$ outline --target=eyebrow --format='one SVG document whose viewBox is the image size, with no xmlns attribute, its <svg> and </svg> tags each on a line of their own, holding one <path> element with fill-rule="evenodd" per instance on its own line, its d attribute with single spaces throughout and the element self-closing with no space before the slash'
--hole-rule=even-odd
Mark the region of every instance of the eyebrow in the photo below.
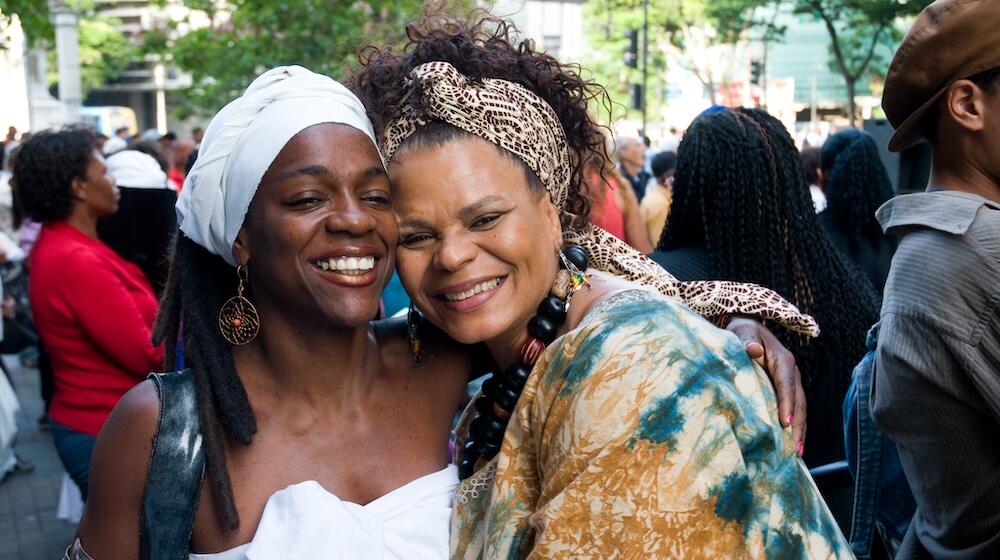
<svg viewBox="0 0 1000 560">
<path fill-rule="evenodd" d="M 458 216 L 463 219 L 468 219 L 479 214 L 485 208 L 498 202 L 502 202 L 507 200 L 500 196 L 488 196 L 464 207 L 457 212 Z M 433 229 L 432 225 L 423 219 L 414 218 L 412 219 L 404 219 L 399 222 L 399 228 L 406 227 L 416 229 Z"/>
<path fill-rule="evenodd" d="M 330 174 L 330 171 L 325 166 L 319 165 L 311 165 L 283 172 L 277 175 L 271 182 L 272 184 L 276 184 L 297 176 L 320 176 Z"/>
<path fill-rule="evenodd" d="M 322 165 L 311 165 L 283 172 L 277 175 L 270 183 L 279 183 L 294 177 L 301 176 L 321 176 L 330 175 L 331 171 L 326 167 Z M 387 176 L 386 171 L 380 166 L 372 166 L 362 172 L 362 178 L 369 178 L 383 176 Z"/>
</svg>

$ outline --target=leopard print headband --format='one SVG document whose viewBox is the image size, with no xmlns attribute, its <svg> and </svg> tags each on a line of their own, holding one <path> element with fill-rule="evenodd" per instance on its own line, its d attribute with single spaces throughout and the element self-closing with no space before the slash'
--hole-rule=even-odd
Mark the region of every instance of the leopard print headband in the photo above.
<svg viewBox="0 0 1000 560">
<path fill-rule="evenodd" d="M 570 172 L 574 163 L 564 132 L 556 114 L 546 102 L 520 84 L 504 80 L 488 78 L 473 82 L 448 62 L 428 62 L 414 68 L 407 82 L 407 95 L 419 97 L 404 104 L 401 114 L 386 128 L 382 143 L 384 157 L 388 162 L 407 139 L 421 127 L 435 121 L 445 122 L 488 141 L 516 155 L 538 176 L 557 208 L 564 213 L 570 185 Z M 640 284 L 665 295 L 679 299 L 704 317 L 720 317 L 735 314 L 748 315 L 773 320 L 794 331 L 816 337 L 820 329 L 813 318 L 800 312 L 796 307 L 771 290 L 757 285 L 719 281 L 680 282 L 652 260 L 603 229 L 588 224 L 585 229 L 564 229 L 564 241 L 584 247 L 590 255 L 592 267 Z"/>
</svg>

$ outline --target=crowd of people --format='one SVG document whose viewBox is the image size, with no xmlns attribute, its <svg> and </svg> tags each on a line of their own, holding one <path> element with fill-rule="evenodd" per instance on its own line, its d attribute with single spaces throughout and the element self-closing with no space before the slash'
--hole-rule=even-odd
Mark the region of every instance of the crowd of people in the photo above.
<svg viewBox="0 0 1000 560">
<path fill-rule="evenodd" d="M 516 39 L 511 25 L 491 18 L 462 22 L 432 15 L 410 25 L 404 50 L 369 48 L 346 85 L 294 65 L 267 70 L 191 139 L 101 137 L 83 126 L 8 137 L 14 225 L 7 232 L 26 266 L 31 321 L 53 382 L 48 411 L 58 454 L 87 504 L 68 558 L 307 558 L 335 548 L 344 558 L 499 559 L 603 557 L 990 558 L 1000 555 L 1000 377 L 1000 136 L 1000 58 L 969 37 L 993 37 L 1000 15 L 987 0 L 938 0 L 920 14 L 889 67 L 882 107 L 895 129 L 890 150 L 928 141 L 935 158 L 927 192 L 896 196 L 874 137 L 853 128 L 834 133 L 820 146 L 798 148 L 782 123 L 762 109 L 711 107 L 690 123 L 677 144 L 653 155 L 642 138 L 610 138 L 592 112 L 608 94 L 574 68 Z M 406 289 L 409 311 L 389 318 L 383 295 L 393 277 Z M 4 305 L 5 323 L 18 317 L 17 305 Z"/>
</svg>

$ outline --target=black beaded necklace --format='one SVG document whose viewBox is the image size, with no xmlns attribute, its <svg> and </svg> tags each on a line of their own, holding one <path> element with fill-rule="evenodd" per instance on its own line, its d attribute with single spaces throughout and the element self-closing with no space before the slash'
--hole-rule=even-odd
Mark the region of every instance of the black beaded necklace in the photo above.
<svg viewBox="0 0 1000 560">
<path fill-rule="evenodd" d="M 492 374 L 482 385 L 483 395 L 478 398 L 474 405 L 478 415 L 470 424 L 469 439 L 463 448 L 459 469 L 460 478 L 465 479 L 472 475 L 482 463 L 487 462 L 498 454 L 509 419 L 533 367 L 546 346 L 555 339 L 560 326 L 565 322 L 569 303 L 573 295 L 586 281 L 585 273 L 589 260 L 586 250 L 577 245 L 567 245 L 560 256 L 560 271 L 549 295 L 540 303 L 536 314 L 528 323 L 529 338 L 524 342 L 520 350 L 520 359 L 500 374 Z"/>
</svg>

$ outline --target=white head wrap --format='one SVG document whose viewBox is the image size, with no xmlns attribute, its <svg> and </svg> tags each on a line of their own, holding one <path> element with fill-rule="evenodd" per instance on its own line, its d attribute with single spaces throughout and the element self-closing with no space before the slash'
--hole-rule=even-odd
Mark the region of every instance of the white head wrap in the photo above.
<svg viewBox="0 0 1000 560">
<path fill-rule="evenodd" d="M 166 189 L 171 188 L 167 176 L 160 167 L 157 161 L 151 155 L 134 150 L 122 150 L 108 157 L 106 163 L 109 173 L 115 180 L 117 185 L 121 187 L 152 189 Z"/>
<path fill-rule="evenodd" d="M 263 176 L 280 151 L 296 134 L 313 125 L 324 123 L 344 124 L 364 132 L 377 148 L 373 128 L 359 99 L 340 83 L 299 66 L 285 66 L 268 70 L 253 81 L 244 94 L 219 111 L 208 126 L 201 144 L 196 162 L 187 177 L 177 202 L 178 223 L 181 230 L 188 238 L 221 257 L 232 266 L 238 265 L 232 254 L 232 246 L 244 221 L 247 210 Z"/>
</svg>

